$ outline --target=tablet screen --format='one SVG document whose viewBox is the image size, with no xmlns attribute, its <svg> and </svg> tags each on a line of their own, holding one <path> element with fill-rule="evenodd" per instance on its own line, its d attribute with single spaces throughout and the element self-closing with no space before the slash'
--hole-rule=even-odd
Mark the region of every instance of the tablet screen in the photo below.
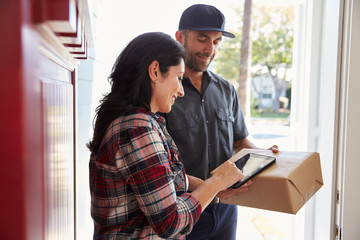
<svg viewBox="0 0 360 240">
<path fill-rule="evenodd" d="M 251 153 L 249 153 L 244 156 L 235 162 L 236 166 L 243 172 L 244 178 L 233 185 L 231 188 L 237 188 L 239 187 L 255 176 L 263 170 L 270 165 L 275 162 L 276 158 L 274 157 L 262 155 Z"/>
</svg>

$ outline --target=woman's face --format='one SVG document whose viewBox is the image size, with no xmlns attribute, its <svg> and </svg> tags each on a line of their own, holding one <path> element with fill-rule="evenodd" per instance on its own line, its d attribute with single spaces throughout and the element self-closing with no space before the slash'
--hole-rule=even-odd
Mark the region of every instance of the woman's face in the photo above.
<svg viewBox="0 0 360 240">
<path fill-rule="evenodd" d="M 153 92 L 150 105 L 152 112 L 159 112 L 166 113 L 170 112 L 171 108 L 175 101 L 179 97 L 184 97 L 184 92 L 182 84 L 182 80 L 185 69 L 184 61 L 181 58 L 180 64 L 175 66 L 170 66 L 168 73 L 163 74 L 158 70 L 157 72 L 158 76 L 152 83 Z"/>
</svg>

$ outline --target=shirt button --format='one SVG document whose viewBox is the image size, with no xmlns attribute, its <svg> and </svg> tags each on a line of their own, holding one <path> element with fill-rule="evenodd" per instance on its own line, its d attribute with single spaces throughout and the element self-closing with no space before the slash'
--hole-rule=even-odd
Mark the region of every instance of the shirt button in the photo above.
<svg viewBox="0 0 360 240">
<path fill-rule="evenodd" d="M 208 124 L 210 122 L 206 120 L 205 123 Z"/>
<path fill-rule="evenodd" d="M 202 99 L 201 102 L 204 103 L 204 99 Z"/>
</svg>

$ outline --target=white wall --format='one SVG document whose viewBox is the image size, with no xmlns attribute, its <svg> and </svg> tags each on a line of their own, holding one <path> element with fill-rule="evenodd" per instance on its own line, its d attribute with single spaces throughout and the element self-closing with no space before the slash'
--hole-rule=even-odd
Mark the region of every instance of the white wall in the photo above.
<svg viewBox="0 0 360 240">
<path fill-rule="evenodd" d="M 89 180 L 89 152 L 85 145 L 90 140 L 92 121 L 91 112 L 93 81 L 94 76 L 93 72 L 94 62 L 95 60 L 94 49 L 90 49 L 88 60 L 82 61 L 78 69 L 78 79 L 77 92 L 78 96 L 77 115 L 77 132 L 76 171 L 76 233 L 77 239 L 92 239 L 93 231 L 93 223 L 90 214 L 90 203 Z"/>
<path fill-rule="evenodd" d="M 77 89 L 77 97 L 78 101 L 77 108 L 77 135 L 76 168 L 76 240 L 88 240 L 93 238 L 93 221 L 90 214 L 90 208 L 91 204 L 89 184 L 89 159 L 90 153 L 86 146 L 92 137 L 93 131 L 93 120 L 95 112 L 95 108 L 99 105 L 99 100 L 103 94 L 107 91 L 109 85 L 107 79 L 111 67 L 106 64 L 107 60 L 106 51 L 110 47 L 103 43 L 104 34 L 102 34 L 103 29 L 98 26 L 104 26 L 103 22 L 107 20 L 106 15 L 105 7 L 102 0 L 89 0 L 90 12 L 92 23 L 93 39 L 88 55 L 88 59 L 80 61 L 77 71 L 78 82 Z"/>
</svg>

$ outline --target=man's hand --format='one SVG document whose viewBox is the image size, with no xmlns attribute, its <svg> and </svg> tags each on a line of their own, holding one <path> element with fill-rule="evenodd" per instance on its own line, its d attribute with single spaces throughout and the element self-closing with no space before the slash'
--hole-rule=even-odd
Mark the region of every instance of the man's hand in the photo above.
<svg viewBox="0 0 360 240">
<path fill-rule="evenodd" d="M 251 141 L 246 138 L 242 139 L 241 139 L 234 142 L 233 147 L 234 154 L 244 148 L 256 149 L 257 148 Z M 273 145 L 272 147 L 268 148 L 268 150 L 272 150 L 273 153 L 278 153 L 279 151 L 279 149 L 277 145 Z"/>
<path fill-rule="evenodd" d="M 278 153 L 279 151 L 279 149 L 277 145 L 273 145 L 273 146 L 269 148 L 270 151 L 271 149 L 273 153 Z"/>
<path fill-rule="evenodd" d="M 245 184 L 238 188 L 237 189 L 229 188 L 225 190 L 219 192 L 217 195 L 220 199 L 227 199 L 234 195 L 236 196 L 247 191 L 252 183 L 252 182 L 250 179 L 249 181 L 245 183 Z"/>
</svg>

